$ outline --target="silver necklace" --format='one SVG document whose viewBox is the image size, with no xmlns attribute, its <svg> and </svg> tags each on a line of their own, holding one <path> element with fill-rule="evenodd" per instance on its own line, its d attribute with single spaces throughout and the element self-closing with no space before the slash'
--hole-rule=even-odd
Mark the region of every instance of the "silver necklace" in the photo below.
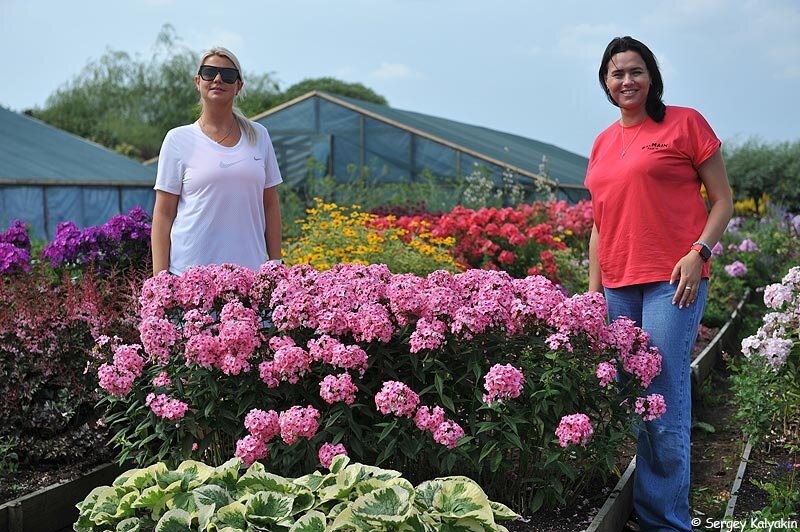
<svg viewBox="0 0 800 532">
<path fill-rule="evenodd" d="M 626 147 L 624 136 L 625 127 L 621 124 L 621 131 L 622 149 L 620 153 L 620 159 L 624 158 L 625 155 L 635 140 L 643 126 L 644 119 L 640 124 L 635 133 L 633 137 L 630 141 Z"/>
<path fill-rule="evenodd" d="M 222 138 L 218 140 L 214 140 L 211 136 L 211 135 L 207 133 L 206 127 L 203 125 L 202 121 L 200 121 L 200 125 L 203 130 L 209 138 L 218 144 L 221 144 L 224 140 L 228 138 L 231 133 L 236 121 L 234 119 L 231 124 L 228 131 L 227 132 Z"/>
</svg>

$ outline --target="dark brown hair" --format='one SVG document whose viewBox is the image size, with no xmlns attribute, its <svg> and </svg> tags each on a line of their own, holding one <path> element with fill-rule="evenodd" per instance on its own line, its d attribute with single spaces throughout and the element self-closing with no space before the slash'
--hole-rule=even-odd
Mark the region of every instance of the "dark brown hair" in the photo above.
<svg viewBox="0 0 800 532">
<path fill-rule="evenodd" d="M 609 101 L 618 108 L 618 103 L 612 98 L 605 81 L 608 71 L 608 64 L 614 55 L 628 51 L 633 51 L 639 54 L 645 63 L 651 82 L 645 106 L 646 114 L 656 122 L 661 122 L 665 116 L 666 107 L 662 100 L 663 94 L 663 82 L 656 58 L 650 49 L 643 43 L 629 36 L 614 38 L 608 45 L 603 55 L 599 70 L 599 81 Z"/>
</svg>

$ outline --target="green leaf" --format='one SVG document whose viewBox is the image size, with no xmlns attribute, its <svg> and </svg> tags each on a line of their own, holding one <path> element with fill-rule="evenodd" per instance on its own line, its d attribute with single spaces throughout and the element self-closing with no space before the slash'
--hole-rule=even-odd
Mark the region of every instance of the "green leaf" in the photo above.
<svg viewBox="0 0 800 532">
<path fill-rule="evenodd" d="M 219 508 L 226 506 L 232 502 L 231 498 L 227 490 L 220 486 L 216 485 L 205 485 L 194 489 L 191 493 L 197 506 L 206 505 L 210 505 Z"/>
<path fill-rule="evenodd" d="M 142 491 L 132 506 L 134 508 L 150 509 L 153 520 L 157 520 L 164 509 L 167 502 L 173 495 L 157 485 L 149 487 Z"/>
<path fill-rule="evenodd" d="M 488 525 L 494 525 L 494 520 L 488 498 L 481 488 L 473 481 L 466 477 L 450 477 L 442 482 L 441 488 L 433 497 L 433 508 L 444 518 L 454 518 L 459 519 L 472 518 Z"/>
<path fill-rule="evenodd" d="M 253 495 L 248 501 L 245 508 L 245 517 L 249 523 L 261 527 L 270 526 L 280 522 L 287 518 L 292 514 L 293 500 L 293 496 L 278 493 L 261 491 Z"/>
<path fill-rule="evenodd" d="M 464 518 L 449 522 L 442 522 L 438 528 L 438 532 L 484 532 L 486 529 L 482 523 L 473 518 Z"/>
<path fill-rule="evenodd" d="M 157 523 L 155 528 L 155 532 L 187 532 L 190 528 L 192 519 L 190 514 L 184 510 L 178 509 L 173 509 L 165 513 Z"/>
<path fill-rule="evenodd" d="M 325 532 L 325 528 L 327 523 L 325 515 L 318 511 L 312 511 L 307 513 L 295 522 L 289 530 L 289 532 Z"/>
<path fill-rule="evenodd" d="M 123 520 L 118 523 L 115 529 L 116 532 L 139 532 L 141 529 L 141 520 L 137 517 L 130 517 Z"/>
<path fill-rule="evenodd" d="M 512 520 L 521 517 L 507 506 L 501 503 L 493 501 L 490 501 L 490 506 L 494 516 L 495 520 Z"/>
<path fill-rule="evenodd" d="M 695 421 L 693 424 L 693 428 L 696 428 L 704 431 L 708 433 L 712 433 L 716 432 L 716 430 L 714 426 L 708 423 L 700 421 Z"/>
<path fill-rule="evenodd" d="M 351 508 L 353 515 L 372 525 L 399 524 L 406 520 L 411 511 L 411 500 L 408 491 L 399 486 L 387 486 L 370 492 L 358 498 L 352 503 Z"/>
<path fill-rule="evenodd" d="M 219 508 L 213 517 L 212 522 L 224 527 L 228 527 L 245 530 L 248 526 L 246 518 L 246 507 L 242 502 L 236 501 L 226 506 Z"/>
<path fill-rule="evenodd" d="M 329 470 L 331 474 L 338 474 L 342 470 L 349 464 L 350 460 L 347 455 L 336 455 L 332 460 Z"/>
<path fill-rule="evenodd" d="M 391 432 L 398 424 L 398 420 L 395 418 L 391 423 L 387 423 L 385 428 L 381 432 L 378 438 L 377 442 L 379 443 L 383 441 Z"/>
</svg>

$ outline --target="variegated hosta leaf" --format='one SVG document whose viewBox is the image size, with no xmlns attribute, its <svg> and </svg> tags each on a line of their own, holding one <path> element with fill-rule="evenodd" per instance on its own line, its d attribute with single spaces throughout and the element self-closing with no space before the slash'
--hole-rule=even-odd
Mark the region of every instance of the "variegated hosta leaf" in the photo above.
<svg viewBox="0 0 800 532">
<path fill-rule="evenodd" d="M 255 470 L 248 470 L 236 483 L 237 490 L 246 490 L 253 493 L 260 491 L 274 491 L 280 493 L 292 493 L 295 488 L 294 484 L 289 479 L 263 471 Z"/>
<path fill-rule="evenodd" d="M 168 491 L 170 487 L 177 484 L 179 490 L 181 484 L 184 479 L 183 474 L 176 471 L 168 471 L 164 472 L 159 472 L 155 474 L 156 481 L 159 486 Z"/>
<path fill-rule="evenodd" d="M 442 483 L 441 479 L 433 479 L 435 480 L 426 481 L 417 486 L 415 493 L 415 498 L 414 503 L 416 507 L 423 511 L 427 511 L 433 507 L 433 500 L 435 495 L 440 491 Z"/>
<path fill-rule="evenodd" d="M 233 502 L 227 490 L 220 486 L 212 484 L 195 488 L 191 494 L 195 502 L 198 506 L 203 505 L 212 505 L 216 508 L 220 508 Z"/>
<path fill-rule="evenodd" d="M 296 515 L 307 511 L 313 508 L 316 503 L 316 498 L 312 491 L 306 488 L 300 486 L 296 486 L 296 491 L 294 492 L 293 513 Z"/>
<path fill-rule="evenodd" d="M 363 495 L 380 488 L 386 487 L 387 483 L 383 480 L 373 478 L 369 478 L 360 482 L 354 486 L 355 491 L 359 496 Z"/>
<path fill-rule="evenodd" d="M 314 492 L 324 484 L 327 479 L 330 482 L 336 480 L 330 475 L 321 475 L 317 470 L 312 474 L 305 475 L 294 480 L 293 483 L 297 485 L 305 487 Z"/>
<path fill-rule="evenodd" d="M 140 492 L 146 488 L 156 484 L 156 474 L 165 474 L 168 470 L 164 464 L 160 462 L 147 468 L 141 469 L 135 469 L 125 472 L 115 480 L 114 484 L 133 487 L 140 491 Z"/>
<path fill-rule="evenodd" d="M 120 487 L 107 487 L 99 492 L 91 512 L 90 517 L 91 521 L 97 524 L 112 524 L 117 521 L 113 517 L 117 512 L 120 500 L 125 494 L 124 488 Z"/>
<path fill-rule="evenodd" d="M 139 491 L 135 489 L 131 489 L 133 490 L 127 493 L 120 499 L 117 507 L 117 511 L 114 515 L 114 519 L 126 518 L 134 515 L 135 511 L 132 506 L 139 496 Z"/>
<path fill-rule="evenodd" d="M 495 520 L 511 520 L 519 518 L 520 516 L 504 504 L 498 502 L 490 501 L 490 506 L 494 516 Z"/>
<path fill-rule="evenodd" d="M 116 532 L 139 532 L 141 529 L 141 522 L 139 518 L 135 517 L 130 517 L 123 520 L 118 523 L 115 529 Z"/>
<path fill-rule="evenodd" d="M 235 489 L 239 477 L 239 473 L 242 463 L 238 457 L 229 460 L 223 464 L 217 467 L 209 478 L 210 483 L 221 485 L 225 487 L 230 491 Z"/>
<path fill-rule="evenodd" d="M 213 522 L 221 530 L 227 527 L 244 530 L 248 528 L 248 524 L 245 516 L 246 508 L 243 503 L 237 501 L 223 507 L 219 508 L 213 518 Z"/>
<path fill-rule="evenodd" d="M 178 509 L 173 509 L 165 513 L 157 523 L 155 528 L 155 532 L 186 532 L 190 530 L 191 522 L 191 515 L 184 510 Z"/>
<path fill-rule="evenodd" d="M 297 520 L 293 526 L 289 529 L 289 532 L 325 532 L 327 523 L 325 515 L 318 511 L 310 511 Z"/>
<path fill-rule="evenodd" d="M 444 532 L 483 532 L 488 529 L 482 523 L 475 519 L 471 518 L 466 518 L 462 519 L 458 519 L 452 522 L 442 522 L 438 528 L 439 531 Z M 493 526 L 487 530 L 495 530 Z"/>
<path fill-rule="evenodd" d="M 155 485 L 144 489 L 131 506 L 134 508 L 145 508 L 151 511 L 153 520 L 158 520 L 168 501 L 173 495 L 157 485 Z"/>
<path fill-rule="evenodd" d="M 337 474 L 343 469 L 350 463 L 350 458 L 346 455 L 337 455 L 332 459 L 331 464 L 329 470 L 331 474 Z"/>
<path fill-rule="evenodd" d="M 100 493 L 105 490 L 109 488 L 109 486 L 100 486 L 95 488 L 85 497 L 83 501 L 79 502 L 76 506 L 81 513 L 82 514 L 88 514 L 95 504 L 97 500 Z"/>
<path fill-rule="evenodd" d="M 353 515 L 373 525 L 390 524 L 396 524 L 404 522 L 409 516 L 412 510 L 411 499 L 407 491 L 399 486 L 387 486 L 373 491 L 356 499 L 351 506 Z"/>
<path fill-rule="evenodd" d="M 451 519 L 473 518 L 487 525 L 494 526 L 494 519 L 488 498 L 480 487 L 472 479 L 460 480 L 451 479 L 442 481 L 441 487 L 433 498 L 432 512 L 440 514 L 442 518 Z"/>
<path fill-rule="evenodd" d="M 329 526 L 329 532 L 341 531 L 359 531 L 376 530 L 376 528 L 360 518 L 354 515 L 350 506 L 347 506 L 338 514 L 333 523 Z"/>
<path fill-rule="evenodd" d="M 293 505 L 293 496 L 271 492 L 259 492 L 254 494 L 246 504 L 245 515 L 248 522 L 258 526 L 272 525 L 280 522 L 291 516 Z"/>
<path fill-rule="evenodd" d="M 179 465 L 176 471 L 183 474 L 184 478 L 187 482 L 187 486 L 186 489 L 191 490 L 206 483 L 206 482 L 215 471 L 215 468 L 198 461 L 190 460 L 186 460 Z"/>
</svg>

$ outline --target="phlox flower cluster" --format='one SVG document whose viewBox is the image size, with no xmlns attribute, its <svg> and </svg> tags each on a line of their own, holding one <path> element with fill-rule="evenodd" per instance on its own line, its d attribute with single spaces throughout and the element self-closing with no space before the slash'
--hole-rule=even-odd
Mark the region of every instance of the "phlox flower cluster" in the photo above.
<svg viewBox="0 0 800 532">
<path fill-rule="evenodd" d="M 570 444 L 582 445 L 584 446 L 589 442 L 594 431 L 588 416 L 580 413 L 563 416 L 554 434 L 558 437 L 560 447 L 566 447 Z"/>
<path fill-rule="evenodd" d="M 158 387 L 168 387 L 172 386 L 172 382 L 168 375 L 166 371 L 162 371 L 153 381 L 153 386 Z"/>
<path fill-rule="evenodd" d="M 760 250 L 756 243 L 749 239 L 745 239 L 738 245 L 738 250 L 741 252 L 751 253 L 760 251 Z"/>
<path fill-rule="evenodd" d="M 280 433 L 279 414 L 273 410 L 265 411 L 257 409 L 253 409 L 246 415 L 244 425 L 250 434 L 237 441 L 235 455 L 241 459 L 249 467 L 254 462 L 268 456 L 268 442 L 272 440 L 276 435 Z"/>
<path fill-rule="evenodd" d="M 165 394 L 159 394 L 149 393 L 146 398 L 145 404 L 150 407 L 154 414 L 162 418 L 169 420 L 177 420 L 183 418 L 188 408 L 188 404 L 177 399 L 174 399 Z"/>
<path fill-rule="evenodd" d="M 768 313 L 763 317 L 763 323 L 755 334 L 742 340 L 742 352 L 747 358 L 754 355 L 761 356 L 777 372 L 783 367 L 794 346 L 800 337 L 800 266 L 795 266 L 790 269 L 780 283 L 769 285 L 764 290 L 764 302 L 767 307 L 776 311 Z"/>
<path fill-rule="evenodd" d="M 326 442 L 319 448 L 318 455 L 320 464 L 327 469 L 329 469 L 334 457 L 339 455 L 343 455 L 347 456 L 347 451 L 343 444 L 336 444 L 336 445 Z"/>
<path fill-rule="evenodd" d="M 439 405 L 431 409 L 427 406 L 422 406 L 417 409 L 414 419 L 415 424 L 421 431 L 428 431 L 432 434 L 434 441 L 451 449 L 456 447 L 459 439 L 464 436 L 464 431 L 460 425 L 454 421 L 446 419 L 444 411 Z"/>
<path fill-rule="evenodd" d="M 307 344 L 310 355 L 314 361 L 321 361 L 336 368 L 357 371 L 362 377 L 368 366 L 368 358 L 366 352 L 357 345 L 346 345 L 337 339 L 323 333 L 319 338 L 309 340 Z"/>
<path fill-rule="evenodd" d="M 31 248 L 31 243 L 27 231 L 27 223 L 14 219 L 7 230 L 0 234 L 0 274 L 27 272 L 30 270 Z"/>
<path fill-rule="evenodd" d="M 643 421 L 651 421 L 660 418 L 666 411 L 666 406 L 664 398 L 661 394 L 651 394 L 646 397 L 640 397 L 636 399 L 634 409 L 637 414 L 642 415 Z"/>
<path fill-rule="evenodd" d="M 617 374 L 616 364 L 612 362 L 599 362 L 596 372 L 596 375 L 599 380 L 600 387 L 606 387 L 616 380 Z"/>
<path fill-rule="evenodd" d="M 727 274 L 733 277 L 739 277 L 743 276 L 747 274 L 748 270 L 745 264 L 737 260 L 732 263 L 725 266 L 724 269 Z"/>
<path fill-rule="evenodd" d="M 382 390 L 375 395 L 375 403 L 378 410 L 384 415 L 393 414 L 398 417 L 412 417 L 420 401 L 419 396 L 404 383 L 397 381 L 387 381 L 383 383 Z"/>
<path fill-rule="evenodd" d="M 484 378 L 484 389 L 488 392 L 483 397 L 483 401 L 490 405 L 496 401 L 501 402 L 505 400 L 519 397 L 525 380 L 522 372 L 518 369 L 509 364 L 504 365 L 494 364 Z"/>
<path fill-rule="evenodd" d="M 318 428 L 319 411 L 311 406 L 304 407 L 294 406 L 289 409 L 280 413 L 279 419 L 280 433 L 281 437 L 285 443 L 291 445 L 303 437 L 310 440 L 316 435 Z"/>
<path fill-rule="evenodd" d="M 637 378 L 643 388 L 647 388 L 655 377 L 661 372 L 662 357 L 656 347 L 648 347 L 649 335 L 628 318 L 621 317 L 612 322 L 604 331 L 603 342 L 616 353 L 624 371 Z M 610 369 L 606 368 L 602 371 L 607 373 Z M 602 378 L 598 372 L 598 379 Z"/>
<path fill-rule="evenodd" d="M 72 222 L 63 222 L 58 224 L 55 237 L 42 251 L 42 256 L 54 267 L 70 264 L 83 265 L 99 259 L 115 263 L 134 263 L 146 257 L 149 253 L 151 229 L 147 213 L 139 207 L 135 207 L 127 214 L 114 216 L 103 225 L 88 227 L 82 230 Z"/>
<path fill-rule="evenodd" d="M 110 393 L 116 395 L 126 395 L 132 387 L 134 380 L 141 376 L 144 360 L 139 353 L 141 345 L 135 344 L 130 345 L 121 345 L 114 348 L 113 364 L 103 363 L 98 370 L 99 385 Z"/>
<path fill-rule="evenodd" d="M 350 374 L 344 373 L 339 375 L 327 375 L 320 383 L 320 396 L 327 404 L 332 404 L 336 402 L 343 402 L 348 405 L 355 403 L 355 395 L 358 390 L 357 386 L 353 383 Z"/>
<path fill-rule="evenodd" d="M 274 337 L 270 339 L 269 345 L 274 351 L 273 360 L 262 362 L 259 366 L 259 373 L 262 380 L 271 388 L 277 387 L 281 381 L 286 381 L 292 384 L 299 382 L 300 378 L 310 371 L 310 365 L 312 361 L 311 355 L 302 348 L 297 346 L 291 337 Z"/>
</svg>

